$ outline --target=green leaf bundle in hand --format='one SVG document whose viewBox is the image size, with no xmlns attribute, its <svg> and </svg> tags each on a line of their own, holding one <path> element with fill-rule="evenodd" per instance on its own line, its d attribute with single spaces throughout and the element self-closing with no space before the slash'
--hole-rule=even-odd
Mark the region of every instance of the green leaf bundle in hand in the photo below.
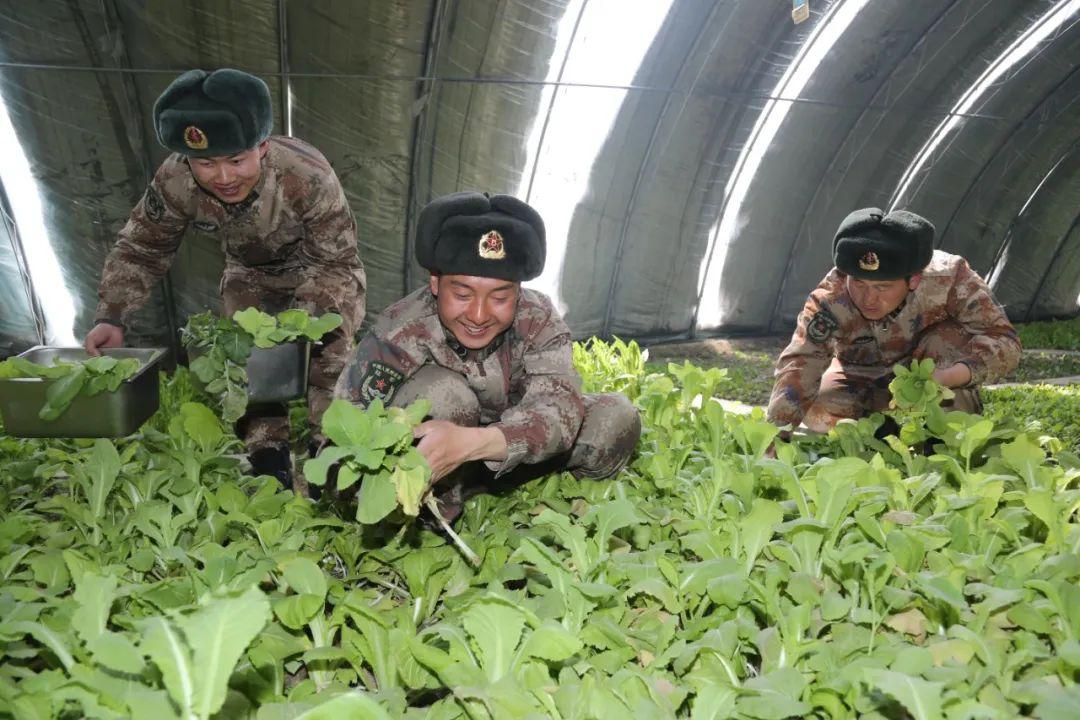
<svg viewBox="0 0 1080 720">
<path fill-rule="evenodd" d="M 910 369 L 898 364 L 893 367 L 895 377 L 888 386 L 893 397 L 892 406 L 904 411 L 927 412 L 931 407 L 940 406 L 942 401 L 954 397 L 954 392 L 934 381 L 933 376 L 935 365 L 931 357 L 920 360 L 913 360 Z"/>
<path fill-rule="evenodd" d="M 247 405 L 247 379 L 246 366 L 253 344 L 251 335 L 232 321 L 207 312 L 191 316 L 181 334 L 184 346 L 197 349 L 199 355 L 190 361 L 190 370 L 204 386 L 206 392 L 218 402 L 224 421 L 235 422 L 245 413 Z"/>
<path fill-rule="evenodd" d="M 913 446 L 938 434 L 944 426 L 945 412 L 941 406 L 942 401 L 955 397 L 950 389 L 939 384 L 933 377 L 935 365 L 933 359 L 913 360 L 909 369 L 900 364 L 894 365 L 895 378 L 888 384 L 892 397 L 891 406 L 896 409 L 901 426 L 900 438 L 907 446 Z"/>
<path fill-rule="evenodd" d="M 414 517 L 418 515 L 421 502 L 428 488 L 431 472 L 424 458 L 413 446 L 413 429 L 430 411 L 430 401 L 420 399 L 405 409 L 392 407 L 386 409 L 380 400 L 374 400 L 365 411 L 345 400 L 335 399 L 322 418 L 323 431 L 334 444 L 325 448 L 318 456 L 305 462 L 304 473 L 308 482 L 320 486 L 325 485 L 330 467 L 339 463 L 335 489 L 343 491 L 360 481 L 356 518 L 359 523 L 368 524 L 380 522 L 398 508 L 407 516 Z"/>
</svg>

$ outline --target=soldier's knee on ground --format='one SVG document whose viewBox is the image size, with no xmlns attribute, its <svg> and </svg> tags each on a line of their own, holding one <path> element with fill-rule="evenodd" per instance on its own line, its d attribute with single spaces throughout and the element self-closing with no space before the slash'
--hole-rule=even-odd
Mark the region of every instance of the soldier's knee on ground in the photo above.
<svg viewBox="0 0 1080 720">
<path fill-rule="evenodd" d="M 629 460 L 641 435 L 641 422 L 639 413 L 630 400 L 622 394 L 585 395 L 585 417 L 571 453 L 567 468 L 579 477 L 601 478 L 611 476 L 620 470 Z"/>
<path fill-rule="evenodd" d="M 480 419 L 480 405 L 478 399 L 462 375 L 436 365 L 425 365 L 397 389 L 391 401 L 392 406 L 405 407 L 419 399 L 428 399 L 432 405 L 429 414 L 430 419 L 447 420 L 463 426 L 478 426 Z"/>
<path fill-rule="evenodd" d="M 842 419 L 855 419 L 870 411 L 854 384 L 846 383 L 829 383 L 823 378 L 819 394 L 803 419 L 804 425 L 816 432 L 826 432 Z"/>
<path fill-rule="evenodd" d="M 873 371 L 860 371 L 837 365 L 832 367 L 823 375 L 816 399 L 805 415 L 803 421 L 806 426 L 816 432 L 827 432 L 842 419 L 857 419 L 888 408 L 890 397 L 887 385 L 888 371 L 883 369 L 880 375 Z"/>
</svg>

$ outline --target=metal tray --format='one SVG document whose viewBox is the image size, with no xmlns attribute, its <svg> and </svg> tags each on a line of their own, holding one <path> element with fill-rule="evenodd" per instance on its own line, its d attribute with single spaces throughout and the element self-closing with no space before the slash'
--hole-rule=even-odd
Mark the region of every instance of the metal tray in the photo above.
<svg viewBox="0 0 1080 720">
<path fill-rule="evenodd" d="M 0 410 L 6 435 L 17 437 L 123 437 L 134 433 L 158 408 L 160 399 L 158 373 L 154 371 L 164 357 L 166 350 L 162 348 L 117 348 L 103 350 L 104 354 L 121 359 L 138 358 L 142 364 L 137 373 L 126 381 L 114 392 L 103 392 L 93 397 L 77 396 L 65 412 L 52 422 L 40 419 L 37 414 L 46 401 L 46 390 L 56 380 L 36 378 L 0 378 Z M 36 346 L 18 356 L 40 365 L 52 365 L 55 361 L 72 362 L 82 361 L 91 357 L 81 348 Z"/>
<path fill-rule="evenodd" d="M 247 364 L 249 404 L 284 402 L 305 397 L 307 390 L 311 343 L 307 342 L 292 342 L 278 345 L 271 348 L 253 348 Z"/>
<path fill-rule="evenodd" d="M 270 348 L 253 347 L 246 366 L 248 381 L 248 404 L 281 403 L 305 397 L 307 388 L 311 346 L 310 342 L 292 342 L 280 344 Z M 197 347 L 188 347 L 189 360 L 193 360 L 204 354 L 202 349 Z"/>
</svg>

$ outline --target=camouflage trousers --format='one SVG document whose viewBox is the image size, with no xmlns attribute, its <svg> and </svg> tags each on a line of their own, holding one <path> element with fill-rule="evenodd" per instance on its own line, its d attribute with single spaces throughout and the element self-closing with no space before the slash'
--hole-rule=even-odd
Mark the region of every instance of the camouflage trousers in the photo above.
<svg viewBox="0 0 1080 720">
<path fill-rule="evenodd" d="M 359 323 L 356 313 L 341 312 L 343 319 L 342 327 L 324 337 L 321 344 L 313 346 L 309 367 L 307 394 L 308 418 L 314 442 L 322 442 L 320 420 L 333 398 L 333 392 L 337 379 L 355 349 L 354 336 Z M 283 402 L 250 406 L 247 412 L 237 423 L 236 432 L 243 439 L 248 454 L 265 448 L 288 446 L 290 438 L 290 426 L 287 407 Z M 222 293 L 226 315 L 231 316 L 235 311 L 256 306 L 266 313 L 276 313 L 296 305 L 293 294 L 287 289 L 268 288 L 255 284 L 240 274 L 226 274 L 222 281 Z M 363 313 L 363 302 L 359 300 L 358 307 L 361 318 Z"/>
<path fill-rule="evenodd" d="M 822 377 L 818 396 L 804 418 L 804 424 L 813 431 L 825 432 L 842 419 L 854 419 L 888 409 L 891 398 L 888 386 L 894 376 L 892 367 L 845 364 L 835 357 Z M 912 355 L 899 362 L 906 366 L 914 359 L 932 358 L 937 368 L 949 367 L 966 355 L 966 348 L 972 336 L 958 324 L 948 321 L 933 326 L 922 334 Z M 942 404 L 950 409 L 979 414 L 983 409 L 978 387 L 952 389 L 956 397 Z"/>
<path fill-rule="evenodd" d="M 530 481 L 557 472 L 568 471 L 580 478 L 604 478 L 616 474 L 630 459 L 641 433 L 641 422 L 638 412 L 629 399 L 620 394 L 584 394 L 585 417 L 571 450 L 535 464 L 524 464 L 498 478 L 481 462 L 466 464 L 440 482 L 446 489 L 439 493 L 438 500 L 444 516 L 449 520 L 458 515 L 465 500 L 481 493 L 496 493 L 512 489 Z M 480 425 L 481 407 L 477 397 L 460 374 L 435 365 L 426 365 L 399 387 L 392 401 L 392 405 L 403 407 L 422 397 L 431 402 L 430 418 L 446 420 L 462 426 L 473 427 Z"/>
</svg>

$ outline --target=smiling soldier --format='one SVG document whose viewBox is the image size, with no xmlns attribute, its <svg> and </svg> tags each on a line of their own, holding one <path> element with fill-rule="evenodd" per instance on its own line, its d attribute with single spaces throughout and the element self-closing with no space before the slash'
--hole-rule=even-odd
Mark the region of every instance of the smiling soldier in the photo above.
<svg viewBox="0 0 1080 720">
<path fill-rule="evenodd" d="M 858 418 L 888 408 L 893 364 L 929 357 L 935 361 L 934 379 L 955 391 L 952 409 L 981 412 L 978 385 L 1003 377 L 1017 365 L 1021 351 L 1018 336 L 986 284 L 961 257 L 933 249 L 934 225 L 917 214 L 901 210 L 885 214 L 875 207 L 852 212 L 839 226 L 833 245 L 834 268 L 807 298 L 791 342 L 777 359 L 775 383 L 768 409 L 768 418 L 778 425 L 804 423 L 813 430 L 825 431 L 844 418 Z"/>
<path fill-rule="evenodd" d="M 91 354 L 124 344 L 124 330 L 132 312 L 142 305 L 171 265 L 185 232 L 191 227 L 220 239 L 226 260 L 221 286 L 226 315 L 251 306 L 272 314 L 293 306 L 317 315 L 335 311 L 343 317 L 342 327 L 327 337 L 311 361 L 308 398 L 310 420 L 316 428 L 365 314 L 365 272 L 357 254 L 356 224 L 339 181 L 328 161 L 313 147 L 298 139 L 270 135 L 273 117 L 269 89 L 263 80 L 232 68 L 214 71 L 190 70 L 172 82 L 154 104 L 153 117 L 159 142 L 173 152 L 162 164 L 122 230 L 104 265 L 95 324 L 83 345 Z M 238 424 L 255 472 L 271 474 L 288 483 L 291 471 L 288 417 L 284 406 L 253 408 Z"/>
<path fill-rule="evenodd" d="M 447 520 L 457 516 L 465 498 L 476 493 L 515 485 L 540 475 L 565 469 L 580 477 L 602 478 L 614 474 L 626 463 L 636 445 L 641 427 L 636 409 L 623 394 L 582 395 L 580 377 L 572 365 L 572 343 L 569 330 L 547 297 L 520 284 L 541 274 L 545 258 L 544 222 L 532 207 L 511 196 L 463 192 L 436 199 L 423 209 L 418 220 L 416 254 L 419 264 L 431 272 L 429 283 L 388 308 L 375 322 L 339 379 L 335 394 L 364 407 L 377 398 L 402 407 L 422 397 L 432 401 L 431 419 L 417 427 L 418 447 L 433 470 L 432 482 L 445 481 L 438 501 Z"/>
</svg>

